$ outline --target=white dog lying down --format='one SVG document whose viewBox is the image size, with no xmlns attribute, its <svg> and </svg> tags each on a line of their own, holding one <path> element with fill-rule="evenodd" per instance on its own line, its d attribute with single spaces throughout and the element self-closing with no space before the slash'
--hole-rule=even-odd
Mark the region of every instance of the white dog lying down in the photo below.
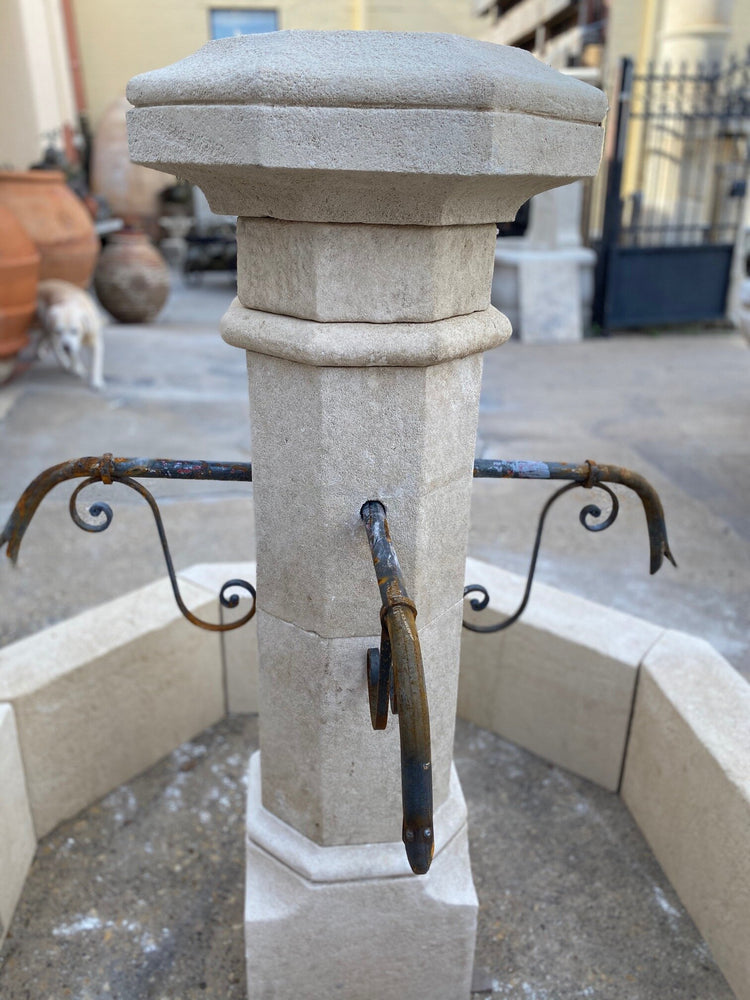
<svg viewBox="0 0 750 1000">
<path fill-rule="evenodd" d="M 37 296 L 37 316 L 42 332 L 38 347 L 42 350 L 50 348 L 63 368 L 83 378 L 87 375 L 84 359 L 84 348 L 89 355 L 89 365 L 88 380 L 91 386 L 98 389 L 104 386 L 103 370 L 102 318 L 91 296 L 73 284 L 62 280 L 50 279 L 39 282 Z"/>
</svg>

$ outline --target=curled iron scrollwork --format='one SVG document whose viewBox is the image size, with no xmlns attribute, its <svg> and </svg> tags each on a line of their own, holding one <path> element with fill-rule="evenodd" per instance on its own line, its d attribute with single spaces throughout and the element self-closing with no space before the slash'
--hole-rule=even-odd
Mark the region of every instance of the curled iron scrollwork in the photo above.
<svg viewBox="0 0 750 1000">
<path fill-rule="evenodd" d="M 546 502 L 541 512 L 538 523 L 523 597 L 515 612 L 502 621 L 491 625 L 480 625 L 464 620 L 463 627 L 471 631 L 482 633 L 488 633 L 501 631 L 513 625 L 522 615 L 530 598 L 545 521 L 549 510 L 558 498 L 575 488 L 599 489 L 608 494 L 611 502 L 611 509 L 602 522 L 595 523 L 604 513 L 601 507 L 594 503 L 587 503 L 579 512 L 579 521 L 586 530 L 593 532 L 605 530 L 615 522 L 619 512 L 619 501 L 613 490 L 601 481 L 591 483 L 574 481 L 567 483 L 551 495 Z M 481 594 L 481 597 L 473 597 L 469 603 L 474 611 L 481 612 L 487 608 L 490 598 L 487 590 L 482 584 L 469 584 L 464 589 L 464 597 L 474 594 Z"/>
<path fill-rule="evenodd" d="M 83 478 L 70 497 L 69 512 L 73 521 L 81 530 L 92 533 L 104 532 L 114 520 L 110 504 L 98 499 L 85 507 L 86 519 L 78 509 L 79 495 L 90 485 L 119 483 L 137 492 L 148 504 L 153 514 L 175 601 L 184 617 L 197 626 L 212 631 L 223 632 L 241 627 L 254 616 L 256 608 L 256 590 L 249 582 L 236 578 L 225 582 L 220 589 L 219 600 L 222 607 L 229 609 L 238 607 L 240 596 L 236 593 L 228 594 L 230 590 L 242 589 L 253 601 L 247 613 L 237 620 L 229 623 L 211 623 L 198 618 L 186 606 L 181 595 L 160 511 L 153 495 L 131 475 L 152 478 L 252 482 L 252 469 L 250 463 L 130 458 L 115 458 L 108 453 L 100 457 L 85 457 L 65 462 L 44 471 L 27 487 L 14 508 L 0 536 L 0 547 L 7 545 L 7 554 L 13 563 L 17 559 L 22 539 L 37 508 L 48 492 L 60 483 L 73 478 Z"/>
</svg>

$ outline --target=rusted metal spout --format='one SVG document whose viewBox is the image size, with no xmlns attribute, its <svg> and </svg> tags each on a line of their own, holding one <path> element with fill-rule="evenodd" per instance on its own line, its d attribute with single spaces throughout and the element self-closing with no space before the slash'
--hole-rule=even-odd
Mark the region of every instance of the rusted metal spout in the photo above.
<svg viewBox="0 0 750 1000">
<path fill-rule="evenodd" d="M 366 529 L 382 601 L 381 620 L 382 625 L 381 648 L 368 650 L 368 684 L 373 728 L 385 729 L 389 698 L 398 715 L 400 736 L 403 818 L 402 836 L 411 868 L 417 874 L 425 874 L 429 869 L 434 851 L 431 751 L 429 714 L 420 645 L 415 623 L 416 609 L 406 591 L 397 557 L 390 538 L 385 507 L 378 501 L 367 501 L 360 511 Z"/>
<path fill-rule="evenodd" d="M 567 480 L 579 483 L 583 487 L 592 488 L 604 483 L 622 484 L 632 490 L 639 496 L 645 512 L 650 546 L 650 574 L 657 573 L 665 557 L 675 566 L 677 565 L 668 544 L 663 507 L 656 491 L 644 477 L 626 468 L 613 465 L 600 465 L 590 460 L 578 465 L 556 462 L 490 460 L 477 459 L 474 464 L 473 478 L 495 478 Z"/>
</svg>

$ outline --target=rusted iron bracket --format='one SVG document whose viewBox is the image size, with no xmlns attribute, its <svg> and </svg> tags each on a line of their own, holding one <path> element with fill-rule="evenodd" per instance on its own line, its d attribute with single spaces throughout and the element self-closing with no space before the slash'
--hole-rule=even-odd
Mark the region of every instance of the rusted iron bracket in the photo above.
<svg viewBox="0 0 750 1000">
<path fill-rule="evenodd" d="M 398 717 L 400 738 L 403 819 L 402 836 L 410 866 L 416 874 L 424 874 L 429 870 L 434 850 L 430 724 L 420 644 L 415 624 L 416 608 L 406 592 L 397 556 L 390 538 L 385 507 L 378 501 L 367 501 L 360 513 L 366 529 L 382 601 L 380 649 L 370 648 L 367 655 L 367 673 L 371 718 L 374 729 L 386 729 L 389 700 Z"/>
<path fill-rule="evenodd" d="M 86 532 L 101 532 L 108 528 L 113 518 L 112 508 L 106 502 L 96 501 L 86 508 L 88 516 L 95 520 L 84 520 L 78 512 L 77 505 L 79 494 L 90 485 L 119 483 L 137 492 L 148 504 L 153 514 L 176 603 L 184 616 L 193 624 L 211 631 L 228 631 L 245 625 L 255 614 L 255 588 L 246 581 L 237 578 L 225 582 L 220 589 L 219 600 L 223 607 L 234 608 L 240 602 L 237 593 L 226 596 L 229 590 L 243 589 L 253 598 L 249 612 L 236 621 L 224 624 L 206 622 L 193 615 L 182 600 L 159 508 L 153 496 L 136 478 L 155 478 L 181 480 L 253 481 L 250 463 L 213 462 L 134 458 L 115 458 L 109 453 L 99 457 L 84 457 L 59 464 L 44 471 L 27 487 L 12 512 L 0 537 L 0 549 L 7 544 L 7 554 L 14 564 L 17 560 L 22 539 L 35 512 L 46 495 L 57 485 L 70 479 L 84 478 L 71 495 L 69 506 L 70 516 L 77 526 Z"/>
<path fill-rule="evenodd" d="M 524 594 L 516 611 L 503 621 L 493 625 L 478 625 L 464 620 L 463 625 L 468 630 L 486 633 L 499 631 L 509 627 L 519 619 L 526 607 L 530 596 L 545 520 L 550 508 L 559 497 L 575 488 L 600 489 L 609 496 L 611 504 L 610 512 L 603 521 L 595 522 L 604 513 L 597 504 L 588 504 L 579 512 L 579 520 L 586 530 L 594 532 L 605 530 L 613 524 L 619 512 L 619 499 L 606 483 L 621 484 L 634 491 L 641 500 L 646 518 L 650 547 L 650 574 L 657 573 L 665 557 L 676 567 L 676 563 L 668 544 L 663 508 L 658 494 L 645 478 L 625 468 L 612 465 L 599 465 L 590 459 L 579 465 L 567 463 L 495 460 L 475 460 L 473 474 L 474 478 L 499 478 L 549 480 L 568 480 L 567 484 L 553 494 L 544 505 L 538 523 Z M 464 596 L 474 593 L 482 594 L 481 598 L 472 598 L 470 604 L 473 610 L 482 611 L 489 603 L 489 593 L 481 584 L 470 584 L 464 590 Z"/>
</svg>

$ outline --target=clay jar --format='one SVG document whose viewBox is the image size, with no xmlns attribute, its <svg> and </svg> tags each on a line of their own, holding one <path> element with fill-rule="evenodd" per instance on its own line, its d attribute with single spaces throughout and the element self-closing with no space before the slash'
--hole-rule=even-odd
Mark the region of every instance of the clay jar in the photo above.
<svg viewBox="0 0 750 1000">
<path fill-rule="evenodd" d="M 121 232 L 111 236 L 100 257 L 94 277 L 94 286 L 101 304 L 117 320 L 124 323 L 146 322 L 154 319 L 166 302 L 170 286 L 169 271 L 165 261 L 144 233 L 134 232 Z"/>
<path fill-rule="evenodd" d="M 84 289 L 90 281 L 99 251 L 99 242 L 91 217 L 82 202 L 67 185 L 63 172 L 38 170 L 22 172 L 0 170 L 0 203 L 12 211 L 33 241 L 41 257 L 39 280 L 55 278 L 68 281 Z"/>
<path fill-rule="evenodd" d="M 33 242 L 11 210 L 0 204 L 0 358 L 7 358 L 16 354 L 28 343 L 28 330 L 35 312 L 37 284 L 39 279 L 40 257 Z"/>
</svg>

